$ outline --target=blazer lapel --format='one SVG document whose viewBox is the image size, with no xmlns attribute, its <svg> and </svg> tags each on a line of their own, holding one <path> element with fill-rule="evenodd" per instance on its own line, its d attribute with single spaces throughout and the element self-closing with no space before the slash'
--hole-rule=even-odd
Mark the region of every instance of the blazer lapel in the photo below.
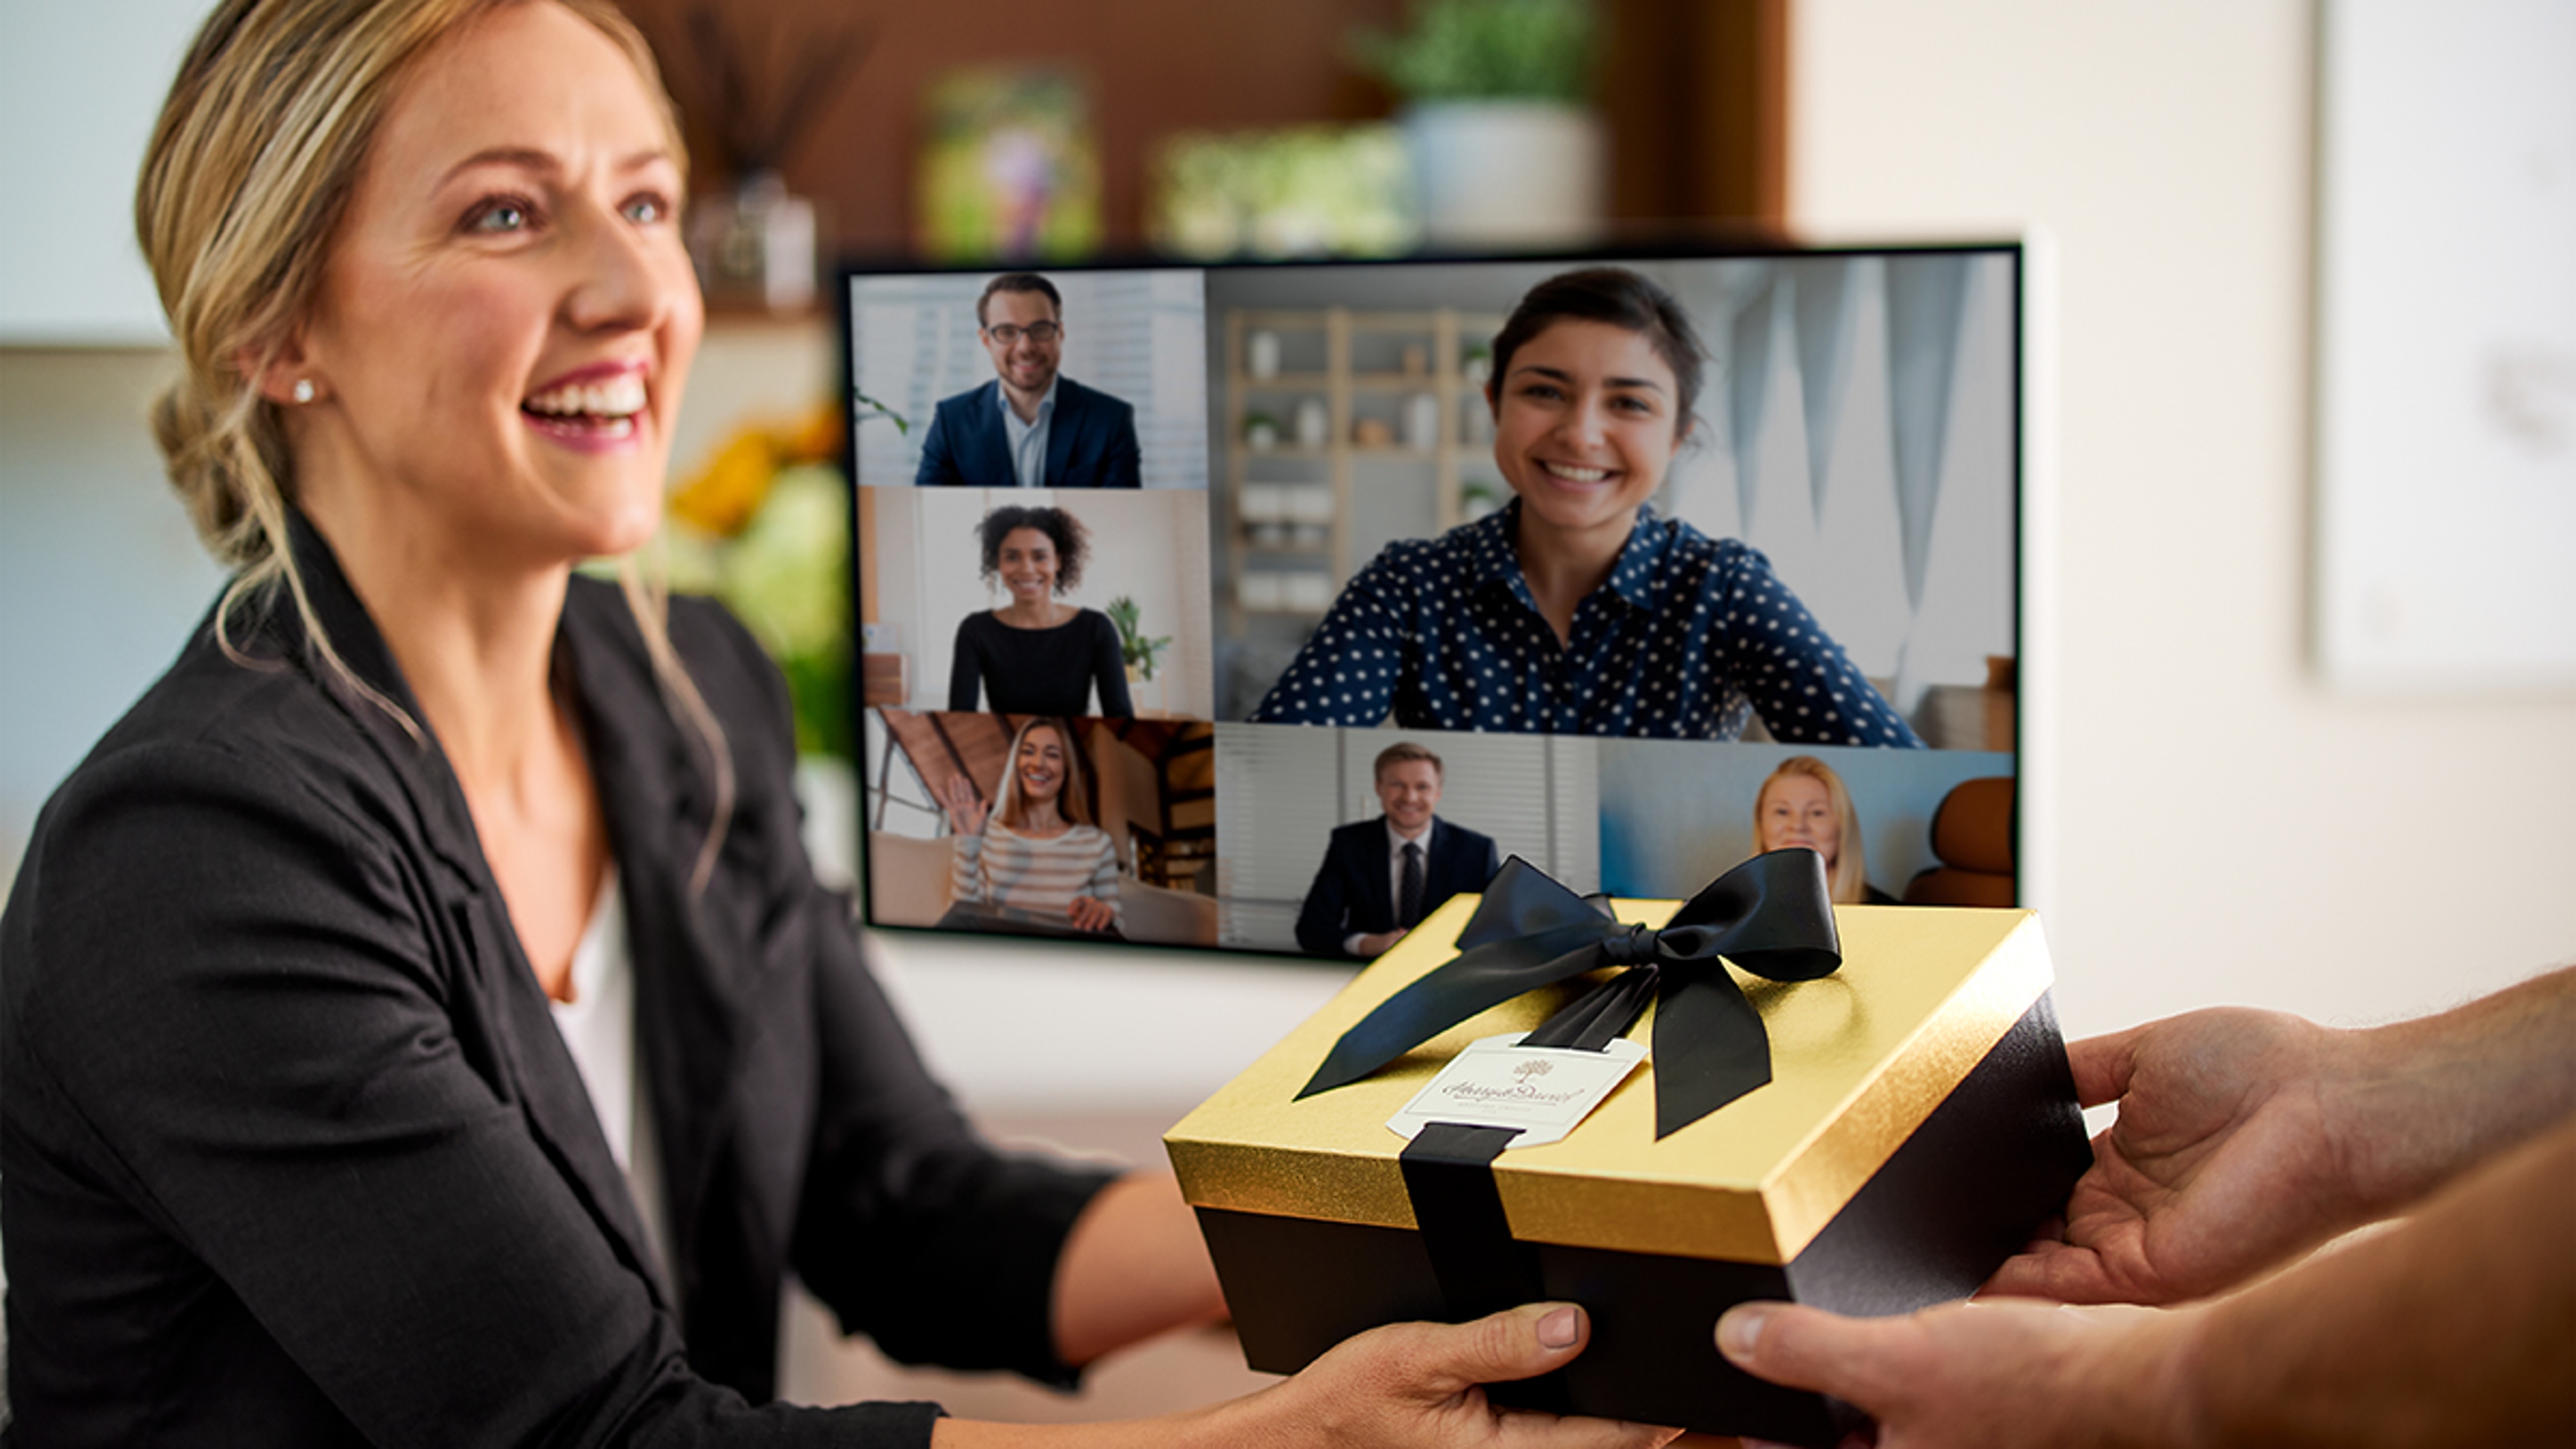
<svg viewBox="0 0 2576 1449">
<path fill-rule="evenodd" d="M 1392 883 L 1392 832 L 1383 817 L 1368 823 L 1354 842 L 1358 854 L 1361 879 L 1369 913 L 1361 920 L 1377 924 L 1363 924 L 1361 929 L 1369 931 L 1391 930 L 1397 923 L 1396 903 Z"/>
<path fill-rule="evenodd" d="M 300 513 L 290 515 L 290 536 L 314 611 L 336 652 L 364 684 L 401 710 L 420 732 L 416 739 L 374 702 L 357 696 L 314 660 L 303 661 L 376 743 L 408 791 L 434 853 L 447 868 L 437 885 L 441 905 L 469 953 L 470 981 L 457 983 L 456 1011 L 476 1013 L 501 1048 L 493 1056 L 497 1091 L 516 1100 L 535 1134 L 627 1258 L 660 1293 L 639 1215 L 603 1134 L 587 1089 L 552 1017 L 551 1007 L 524 953 L 483 853 L 462 790 L 387 645 L 320 535 Z M 271 616 L 270 631 L 301 655 L 306 643 L 300 620 L 282 603 Z"/>
<path fill-rule="evenodd" d="M 693 890 L 692 873 L 713 812 L 705 774 L 654 687 L 639 641 L 614 636 L 569 599 L 562 644 L 573 670 L 596 788 L 602 803 L 630 922 L 629 944 L 636 976 L 637 1043 L 660 1148 L 675 1274 L 686 1274 L 684 1244 L 694 1240 L 721 1145 L 717 1138 L 745 1032 L 740 984 L 710 940 L 703 912 L 715 905 Z"/>
<path fill-rule="evenodd" d="M 972 394 L 968 433 L 971 449 L 964 472 L 969 484 L 986 487 L 1010 487 L 1016 484 L 1016 473 L 1000 409 L 1007 405 L 1002 399 L 998 380 L 985 383 Z"/>
<path fill-rule="evenodd" d="M 1059 376 L 1054 410 L 1050 420 L 1044 482 L 1049 488 L 1086 485 L 1097 480 L 1076 480 L 1070 475 L 1076 437 L 1086 417 L 1082 389 L 1070 380 Z"/>
</svg>

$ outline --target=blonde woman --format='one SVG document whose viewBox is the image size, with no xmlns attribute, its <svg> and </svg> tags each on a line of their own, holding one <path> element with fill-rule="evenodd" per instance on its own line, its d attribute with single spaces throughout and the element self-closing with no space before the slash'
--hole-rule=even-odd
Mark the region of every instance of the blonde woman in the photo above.
<svg viewBox="0 0 2576 1449">
<path fill-rule="evenodd" d="M 576 561 L 634 551 L 657 527 L 670 431 L 702 322 L 679 232 L 684 154 L 645 46 L 606 0 L 224 0 L 189 49 L 148 151 L 136 217 L 183 364 L 154 418 L 173 482 L 235 580 L 204 629 L 54 796 L 27 847 L 0 930 L 0 1209 L 5 1209 L 12 1435 L 42 1445 L 852 1444 L 1489 1442 L 1499 1429 L 1472 1384 L 1555 1369 L 1585 1337 L 1578 1309 L 1537 1305 L 1466 1328 L 1406 1325 L 1355 1340 L 1275 1390 L 1182 1419 L 1085 1430 L 948 1423 L 929 1405 L 772 1405 L 781 1287 L 789 1271 L 895 1358 L 1008 1368 L 1058 1382 L 1115 1346 L 1222 1309 L 1172 1184 L 994 1151 L 928 1076 L 872 977 L 841 900 L 816 886 L 799 841 L 784 688 L 745 631 L 714 607 L 574 577 Z M 1498 1427 L 1528 1444 L 1652 1445 L 1662 1433 L 1528 1419 Z"/>
<path fill-rule="evenodd" d="M 1832 899 L 1838 903 L 1895 904 L 1895 898 L 1867 883 L 1864 843 L 1856 810 L 1841 777 L 1818 757 L 1800 755 L 1784 759 L 1758 790 L 1754 810 L 1755 838 L 1759 852 L 1795 847 L 1814 849 L 1824 858 Z"/>
<path fill-rule="evenodd" d="M 1037 718 L 1023 724 L 1016 734 L 994 809 L 988 810 L 964 774 L 950 777 L 945 796 L 955 830 L 951 885 L 951 902 L 1004 908 L 1087 932 L 1116 932 L 1121 922 L 1116 852 L 1110 836 L 1093 823 L 1069 724 L 1059 718 Z"/>
</svg>

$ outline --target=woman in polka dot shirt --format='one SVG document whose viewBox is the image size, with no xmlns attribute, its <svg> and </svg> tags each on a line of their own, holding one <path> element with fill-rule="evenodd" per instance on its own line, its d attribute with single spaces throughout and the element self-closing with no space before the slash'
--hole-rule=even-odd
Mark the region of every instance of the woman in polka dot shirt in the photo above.
<svg viewBox="0 0 2576 1449">
<path fill-rule="evenodd" d="M 1603 267 L 1564 273 L 1531 290 L 1496 337 L 1488 397 L 1496 418 L 1495 460 L 1516 496 L 1502 511 L 1433 539 L 1392 543 L 1348 584 L 1319 628 L 1250 716 L 1256 722 L 1408 727 L 1668 738 L 1737 739 L 1757 709 L 1773 737 L 1803 743 L 1921 747 L 1921 742 L 1754 549 L 1657 516 L 1646 504 L 1693 425 L 1704 354 L 1688 315 L 1662 287 L 1626 269 Z"/>
</svg>

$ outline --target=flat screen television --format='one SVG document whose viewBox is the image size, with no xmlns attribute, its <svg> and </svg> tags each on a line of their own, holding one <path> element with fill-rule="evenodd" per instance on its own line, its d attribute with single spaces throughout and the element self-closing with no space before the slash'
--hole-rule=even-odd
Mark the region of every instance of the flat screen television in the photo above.
<svg viewBox="0 0 2576 1449">
<path fill-rule="evenodd" d="M 1809 843 L 1832 857 L 1850 898 L 2029 903 L 2012 787 L 2024 774 L 2027 248 L 2011 243 L 1881 247 L 1748 246 L 1620 256 L 957 270 L 845 266 L 836 283 L 849 427 L 865 921 L 872 926 L 1095 939 L 1277 956 L 1366 957 L 1408 909 L 1427 910 L 1492 858 L 1520 855 L 1582 892 L 1681 898 L 1767 844 Z M 1553 321 L 1504 333 L 1524 304 Z"/>
</svg>

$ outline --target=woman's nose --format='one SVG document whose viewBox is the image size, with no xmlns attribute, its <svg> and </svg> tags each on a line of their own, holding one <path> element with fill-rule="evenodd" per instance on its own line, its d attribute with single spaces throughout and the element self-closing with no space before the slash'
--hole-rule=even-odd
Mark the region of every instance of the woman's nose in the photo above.
<svg viewBox="0 0 2576 1449">
<path fill-rule="evenodd" d="M 646 329 L 656 326 L 696 291 L 695 276 L 684 262 L 662 254 L 677 248 L 659 232 L 641 230 L 614 211 L 603 211 L 578 226 L 573 251 L 577 275 L 567 306 L 572 322 L 584 329 Z"/>
<path fill-rule="evenodd" d="M 1597 403 L 1587 398 L 1576 400 L 1560 418 L 1560 432 L 1570 442 L 1585 446 L 1598 444 L 1604 437 L 1603 416 Z"/>
</svg>

